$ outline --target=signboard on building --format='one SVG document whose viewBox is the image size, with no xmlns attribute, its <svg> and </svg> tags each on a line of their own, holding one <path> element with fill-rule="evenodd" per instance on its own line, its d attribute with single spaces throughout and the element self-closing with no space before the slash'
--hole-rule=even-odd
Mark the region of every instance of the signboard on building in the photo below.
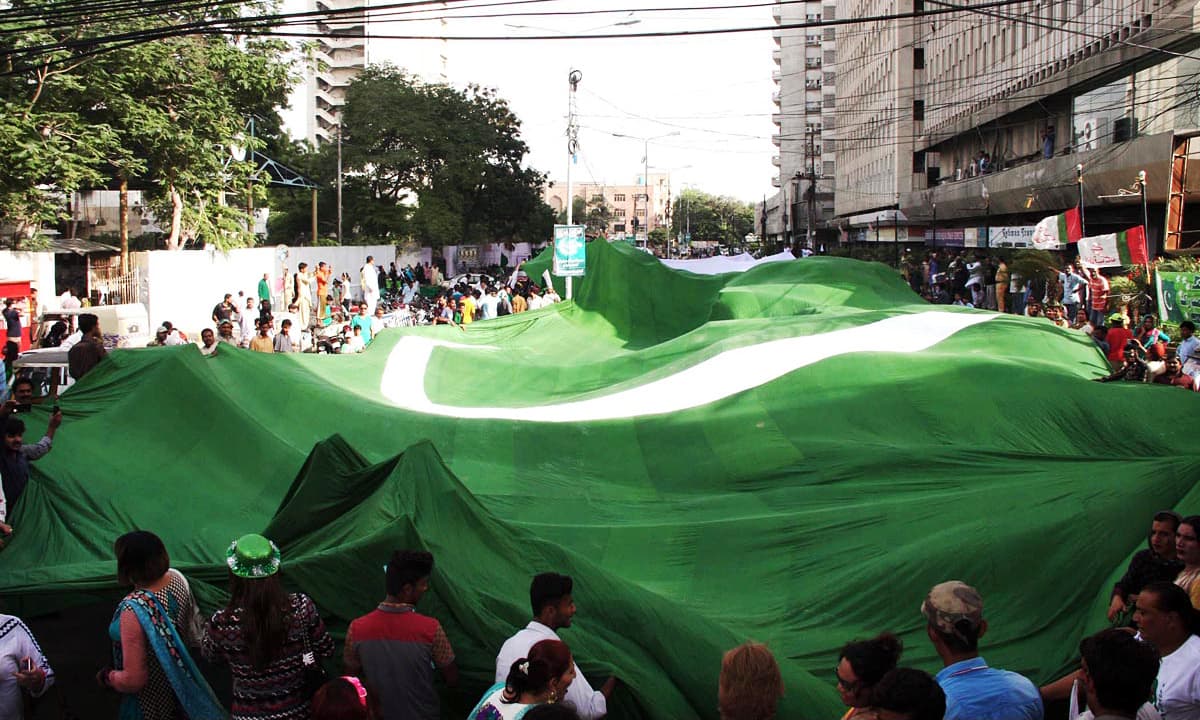
<svg viewBox="0 0 1200 720">
<path fill-rule="evenodd" d="M 479 246 L 466 245 L 462 245 L 457 247 L 457 263 L 459 267 L 476 266 L 479 264 L 480 250 Z"/>
<path fill-rule="evenodd" d="M 1187 319 L 1200 324 L 1200 273 L 1156 272 L 1156 279 L 1159 313 L 1162 319 L 1177 324 Z"/>
<path fill-rule="evenodd" d="M 586 254 L 585 225 L 554 225 L 554 253 L 553 260 L 554 274 L 558 276 L 581 276 L 585 275 Z"/>
<path fill-rule="evenodd" d="M 989 228 L 990 232 L 990 247 L 1023 248 L 1031 247 L 1035 226 L 1002 226 Z"/>
<path fill-rule="evenodd" d="M 930 228 L 926 233 L 926 238 L 930 244 L 937 246 L 952 247 L 962 247 L 964 244 L 964 230 L 960 228 Z"/>
</svg>

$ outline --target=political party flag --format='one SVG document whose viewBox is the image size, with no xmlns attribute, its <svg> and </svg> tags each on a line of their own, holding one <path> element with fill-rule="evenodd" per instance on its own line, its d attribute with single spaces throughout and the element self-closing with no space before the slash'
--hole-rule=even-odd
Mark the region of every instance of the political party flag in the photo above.
<svg viewBox="0 0 1200 720">
<path fill-rule="evenodd" d="M 1147 264 L 1149 260 L 1144 231 L 1144 227 L 1139 225 L 1126 231 L 1090 237 L 1081 239 L 1078 244 L 1080 265 L 1091 268 L 1115 267 Z"/>
<path fill-rule="evenodd" d="M 1065 244 L 1079 241 L 1082 236 L 1082 225 L 1078 208 L 1071 208 L 1064 213 L 1045 218 L 1036 225 L 1032 239 L 1033 247 L 1050 250 L 1059 249 Z"/>
</svg>

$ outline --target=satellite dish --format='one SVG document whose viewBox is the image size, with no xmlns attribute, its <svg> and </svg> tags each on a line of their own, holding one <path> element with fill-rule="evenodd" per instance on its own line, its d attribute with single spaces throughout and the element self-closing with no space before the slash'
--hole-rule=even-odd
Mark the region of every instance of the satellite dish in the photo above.
<svg viewBox="0 0 1200 720">
<path fill-rule="evenodd" d="M 276 248 L 276 253 L 277 259 L 281 262 L 286 261 L 289 255 L 289 250 L 288 246 L 280 244 Z"/>
</svg>

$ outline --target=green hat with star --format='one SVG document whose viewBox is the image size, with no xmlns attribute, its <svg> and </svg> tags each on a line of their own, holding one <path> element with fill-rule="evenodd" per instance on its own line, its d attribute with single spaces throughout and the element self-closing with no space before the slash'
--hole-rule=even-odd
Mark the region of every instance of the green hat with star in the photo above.
<svg viewBox="0 0 1200 720">
<path fill-rule="evenodd" d="M 229 547 L 226 554 L 228 567 L 234 575 L 242 578 L 255 579 L 268 577 L 278 572 L 281 564 L 281 556 L 279 548 L 272 541 L 258 534 L 247 534 L 236 540 Z"/>
</svg>

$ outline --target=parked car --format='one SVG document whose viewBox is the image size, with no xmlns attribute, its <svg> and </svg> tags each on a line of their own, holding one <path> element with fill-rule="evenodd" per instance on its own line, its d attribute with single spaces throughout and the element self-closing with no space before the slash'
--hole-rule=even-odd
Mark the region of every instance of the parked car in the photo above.
<svg viewBox="0 0 1200 720">
<path fill-rule="evenodd" d="M 42 314 L 32 340 L 35 348 L 40 347 L 41 340 L 48 334 L 55 323 L 60 321 L 67 324 L 66 336 L 77 330 L 78 315 L 90 313 L 98 317 L 105 344 L 108 349 L 130 347 L 143 347 L 153 339 L 145 305 L 138 303 L 107 305 L 73 309 L 63 309 L 47 311 Z"/>
</svg>

